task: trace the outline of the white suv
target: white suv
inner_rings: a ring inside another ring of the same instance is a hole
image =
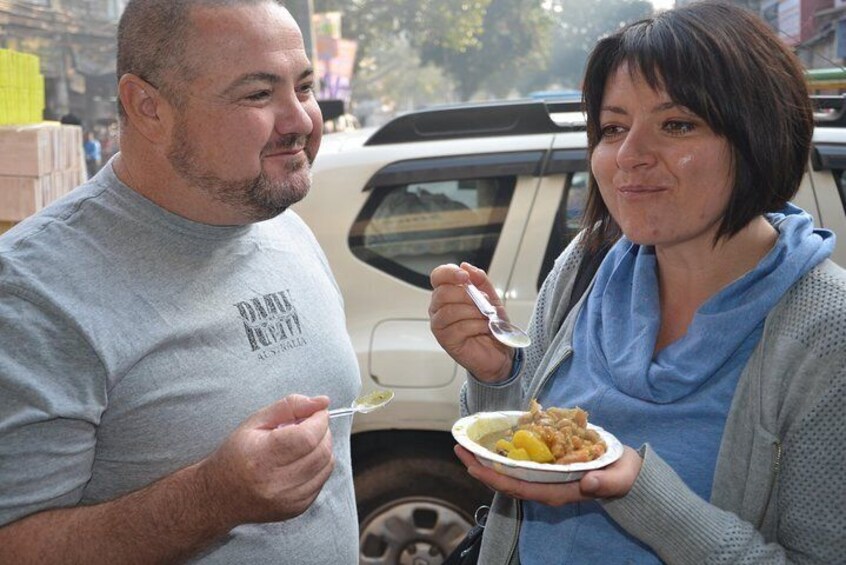
[[[440,563],[472,523],[475,509],[490,499],[490,493],[468,475],[453,453],[450,427],[458,417],[458,393],[465,376],[462,369],[442,351],[430,333],[427,311],[430,292],[428,273],[440,263],[468,261],[486,270],[505,302],[512,321],[526,325],[538,290],[555,258],[577,232],[587,190],[586,134],[578,103],[534,100],[438,108],[403,115],[381,128],[327,135],[315,164],[313,191],[296,209],[314,231],[327,254],[344,296],[349,330],[359,361],[364,390],[392,388],[397,396],[386,408],[355,419],[352,446],[361,533],[361,563]],[[843,172],[846,167],[846,125],[839,119],[844,104],[842,98],[818,98],[819,118],[811,163],[795,202],[814,216],[818,225],[846,235]],[[837,262],[846,266],[846,247],[841,243],[834,255]]]

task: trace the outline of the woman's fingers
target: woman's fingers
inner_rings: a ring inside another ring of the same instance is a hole
[[[436,267],[430,274],[430,282],[435,289],[443,285],[462,285],[467,283],[470,279],[469,274],[458,266],[454,264],[446,264]]]
[[[627,446],[621,459],[605,468],[587,473],[578,481],[563,483],[536,483],[520,480],[497,472],[481,464],[471,452],[457,445],[454,452],[467,468],[470,475],[482,482],[492,489],[517,499],[534,501],[553,506],[559,506],[575,502],[600,498],[618,498],[626,495],[631,489],[639,473],[643,459],[632,449]]]
[[[635,450],[626,446],[622,457],[614,463],[601,469],[587,473],[580,481],[582,493],[598,498],[618,498],[628,494],[635,482],[642,466],[643,460]]]
[[[465,285],[472,276],[484,276],[485,284],[490,288],[490,283],[482,271],[464,262],[461,267],[454,265],[441,265],[433,270],[430,277],[433,287],[428,310],[432,334],[441,346],[454,360],[480,380],[486,382],[492,382],[502,380],[510,374],[513,353],[511,349],[495,340],[491,335],[487,320],[467,295]]]

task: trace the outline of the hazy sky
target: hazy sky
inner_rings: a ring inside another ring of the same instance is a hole
[[[672,8],[674,4],[674,0],[651,0],[651,2],[656,9],[665,9]]]

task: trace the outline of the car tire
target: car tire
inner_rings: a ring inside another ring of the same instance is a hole
[[[451,451],[451,446],[441,450],[417,444],[410,449],[393,447],[388,454],[380,453],[356,462],[354,475],[360,526],[360,563],[371,565],[439,565],[458,544],[474,522],[474,514],[479,506],[491,504],[492,491],[468,475],[465,468]]]

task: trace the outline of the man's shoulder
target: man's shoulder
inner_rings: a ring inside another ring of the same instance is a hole
[[[85,231],[87,204],[101,197],[106,187],[100,184],[88,181],[48,206],[22,221],[0,236],[0,275],[6,275],[13,266],[26,267],[28,263],[48,261],[58,269],[65,263],[74,259],[73,254],[68,252],[74,247],[74,242],[79,240],[77,232],[81,229]]]

